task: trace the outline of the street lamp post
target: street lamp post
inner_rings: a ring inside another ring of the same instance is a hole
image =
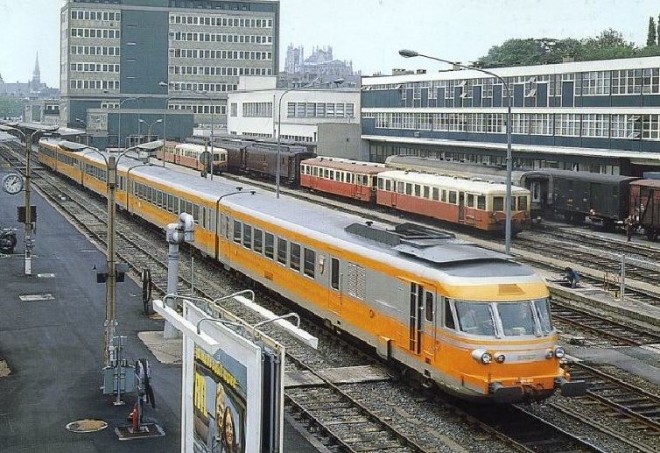
[[[277,149],[276,176],[276,198],[279,198],[280,192],[281,166],[281,108],[282,100],[287,93],[298,90],[299,89],[294,87],[285,90],[281,95],[278,102],[277,119]],[[343,77],[338,79],[331,81],[338,86],[344,82]],[[301,88],[307,88],[317,80],[318,78]]]
[[[2,126],[2,130],[15,132],[21,134],[25,143],[26,162],[24,196],[25,209],[24,228],[25,254],[24,273],[27,277],[32,275],[32,249],[34,245],[32,237],[31,194],[31,147],[33,140],[43,133],[54,131],[56,128],[52,130],[41,130],[35,131],[30,134],[26,134],[19,129],[9,126]]]
[[[120,101],[119,107],[118,118],[118,149],[120,152],[122,148],[121,127],[121,118],[122,116],[121,109],[124,102],[131,100],[139,101],[140,97],[129,97]]]
[[[505,253],[509,255],[511,244],[512,198],[511,190],[512,166],[511,137],[511,122],[512,118],[511,109],[511,95],[508,83],[500,76],[490,71],[475,67],[427,55],[421,54],[413,50],[404,49],[399,51],[400,55],[406,58],[417,57],[421,57],[453,65],[460,68],[473,70],[487,74],[494,77],[502,83],[506,90],[507,102],[507,116],[506,129],[507,143],[506,166],[506,185],[505,218]]]
[[[88,148],[89,151],[99,154],[105,162],[107,170],[107,205],[108,213],[107,236],[107,269],[106,298],[106,310],[104,348],[104,362],[105,366],[109,366],[111,361],[110,352],[117,322],[116,321],[116,292],[117,274],[115,254],[115,197],[117,178],[117,164],[122,157],[132,150],[128,149],[124,151],[117,156],[111,155],[107,157],[97,149],[93,148]]]
[[[158,119],[152,122],[147,122],[147,121],[143,119],[139,119],[139,123],[143,123],[147,125],[148,126],[148,130],[147,139],[150,140],[151,134],[151,129],[154,124],[161,123],[163,122],[163,119]]]

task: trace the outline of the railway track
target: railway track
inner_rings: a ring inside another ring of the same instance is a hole
[[[374,411],[347,394],[339,385],[335,385],[326,380],[317,390],[339,405],[347,415],[346,423],[338,423],[335,410],[329,404],[327,410],[314,399],[302,398],[297,390],[288,390],[286,396],[289,407],[298,407],[298,413],[306,413],[305,418],[315,420],[327,444],[333,448],[344,451],[366,451],[368,445],[375,445],[371,451],[380,451],[384,448],[394,448],[386,451],[434,451],[441,439],[435,439],[428,445],[415,441],[416,433],[409,433],[391,420],[380,419]],[[88,203],[90,195],[66,181],[42,171],[37,167],[33,176],[33,183],[65,212],[97,242],[104,244],[106,235],[105,218],[106,214],[104,202],[98,199],[98,203]],[[132,219],[120,217],[117,226],[119,241],[117,248],[120,258],[129,263],[134,271],[138,272],[145,267],[150,268],[155,277],[154,284],[164,293],[163,285],[166,281],[166,248],[155,244],[162,244],[164,237],[153,233],[150,239],[138,234]],[[217,268],[201,266],[196,271],[195,294],[212,299],[239,289],[235,283],[218,285]],[[534,444],[539,440],[530,437],[528,446],[522,439],[512,439],[498,423],[503,420],[499,417],[495,420],[479,420],[479,429],[489,433],[495,433],[517,451],[539,451]],[[290,351],[289,359],[313,374],[320,375],[330,364],[307,351],[302,351],[293,344],[287,347]],[[546,428],[551,438],[557,437],[559,445],[569,445],[576,451],[599,451],[595,446],[582,442],[578,438],[558,440],[568,434],[549,424]],[[373,360],[364,359],[353,351],[346,354],[350,359],[344,357],[336,362],[342,367],[373,364]],[[180,281],[182,293],[193,291],[193,282],[183,277]],[[192,275],[193,269],[186,263],[190,255],[181,260],[181,270],[184,275]],[[227,307],[250,322],[250,313],[241,313],[241,306]],[[394,384],[387,393],[396,394]],[[527,425],[528,421],[518,420],[519,424]],[[274,311],[287,310],[281,307]],[[519,419],[527,416],[517,415]],[[281,339],[287,345],[286,338]],[[326,342],[332,344],[332,339]],[[512,423],[516,423],[514,416]]]

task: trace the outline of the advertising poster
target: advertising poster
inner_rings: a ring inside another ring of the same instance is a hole
[[[195,444],[204,451],[218,453],[245,453],[245,439],[247,416],[247,370],[245,366],[221,351],[215,354],[215,358],[196,346],[194,350],[193,418]]]

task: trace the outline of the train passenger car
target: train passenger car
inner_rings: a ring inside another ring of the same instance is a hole
[[[303,160],[315,157],[315,153],[308,151],[306,147],[294,145],[281,145],[279,152],[277,145],[258,143],[250,144],[246,149],[245,162],[245,172],[254,175],[258,177],[273,180],[277,174],[277,167],[278,153],[280,159],[280,177],[282,182],[291,186],[297,186],[300,181],[300,164]]]
[[[227,169],[227,151],[222,148],[214,146],[212,154],[210,146],[206,145],[187,143],[177,143],[168,141],[163,148],[157,151],[157,158],[193,169],[199,171],[211,171],[215,174],[219,174]]]
[[[505,231],[505,209],[506,185],[446,176],[394,170],[378,173],[377,204],[453,223],[465,225],[486,231]],[[512,217],[511,226],[514,233],[528,226],[530,221],[529,190],[519,187],[512,187]]]
[[[71,142],[49,138],[43,138],[39,140],[39,147],[38,160],[41,164],[66,176],[77,183],[82,185],[84,170],[84,164],[80,159],[81,152],[85,150],[87,146],[79,143]]]
[[[240,140],[234,141],[223,140],[219,143],[228,151],[228,171],[235,173],[242,173],[264,179],[272,180],[276,178],[277,168],[278,145],[274,144]],[[281,182],[296,187],[300,181],[300,161],[317,156],[312,152],[308,151],[306,147],[281,144],[279,148],[280,164],[280,174]]]
[[[371,163],[331,157],[318,157],[301,161],[300,185],[311,190],[337,195],[365,202],[376,203],[377,174],[386,170],[384,164]]]
[[[211,181],[164,167],[143,165],[127,157],[118,163],[118,173],[124,183],[125,207],[132,213],[164,228],[184,212],[191,213],[196,220],[195,247],[228,267],[239,271],[322,319],[329,325],[364,341],[385,358],[415,371],[425,380],[464,398],[508,403],[548,397],[558,388],[567,396],[584,393],[584,383],[572,382],[560,362],[565,353],[557,344],[558,336],[552,324],[547,288],[542,278],[530,268],[513,261],[507,256],[458,241],[450,234],[406,224],[393,228],[285,196],[277,199],[271,194],[245,189],[241,191],[221,180]],[[104,160],[96,153],[86,153],[80,157],[86,163],[96,164]]]
[[[646,179],[631,182],[630,187],[630,215],[633,217],[635,225],[643,227],[648,239],[652,241],[656,241],[660,230],[660,179]]]

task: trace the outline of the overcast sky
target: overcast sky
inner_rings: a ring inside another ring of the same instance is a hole
[[[424,59],[405,60],[398,55],[398,49],[406,48],[449,60],[466,62],[473,61],[486,54],[489,48],[511,38],[580,38],[597,36],[603,29],[612,28],[622,33],[625,39],[641,46],[645,45],[649,17],[659,18],[660,2],[649,0],[281,0],[281,68],[284,63],[284,53],[288,44],[303,45],[307,57],[314,47],[332,46],[335,59],[352,60],[354,69],[368,75],[378,72],[386,74],[393,68],[435,68],[441,65]],[[41,80],[51,86],[59,86],[59,11],[65,0],[0,0],[0,74],[5,82],[28,81],[32,75],[36,53],[39,53]]]

